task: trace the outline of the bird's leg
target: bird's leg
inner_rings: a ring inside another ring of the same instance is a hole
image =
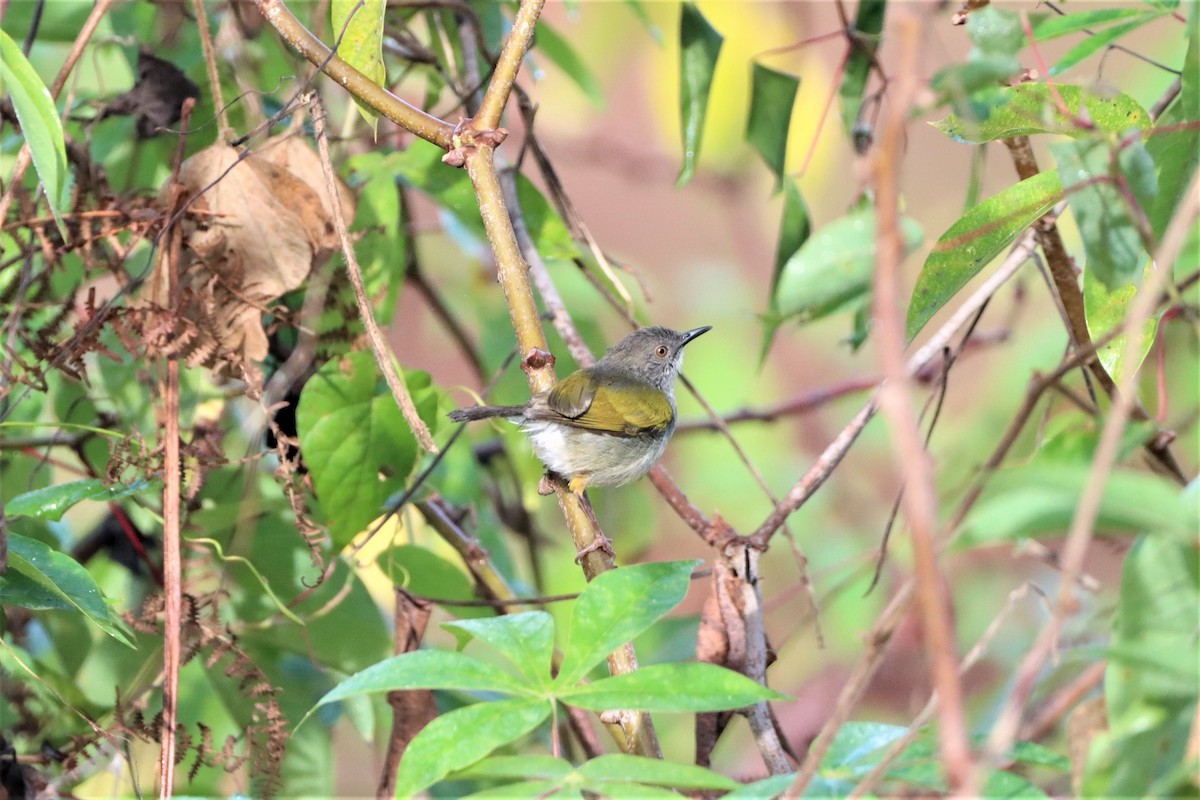
[[[579,563],[589,554],[595,551],[602,551],[608,554],[610,558],[616,558],[611,542],[603,532],[595,515],[594,510],[586,493],[586,488],[588,481],[588,475],[577,475],[570,480],[568,484],[571,491],[579,498],[582,508],[589,520],[593,531],[594,537],[592,542],[577,552],[575,563]]]

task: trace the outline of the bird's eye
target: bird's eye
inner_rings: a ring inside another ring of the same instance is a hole
[[[657,356],[662,357],[666,357],[669,351],[668,347],[664,345],[660,345],[660,346],[656,348],[656,352]]]

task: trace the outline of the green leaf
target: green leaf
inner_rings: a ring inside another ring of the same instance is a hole
[[[407,797],[415,795],[454,771],[472,764],[501,746],[520,738],[543,722],[550,714],[550,704],[542,699],[514,699],[480,703],[457,709],[433,719],[410,743],[401,760],[396,782],[397,797]]]
[[[1110,8],[1087,11],[1083,11],[1062,15],[1046,15],[1032,22],[1031,26],[1035,41],[1040,42],[1047,41],[1064,35],[1098,27],[1108,23],[1146,15],[1144,8]]]
[[[752,67],[751,101],[747,122],[746,139],[762,157],[776,177],[776,190],[782,187],[792,108],[801,80],[793,75],[773,70],[755,61]]]
[[[1031,224],[1052,208],[1063,196],[1062,184],[1057,172],[1043,172],[1007,188],[972,208],[941,236],[928,257],[917,280],[907,312],[906,337],[911,341],[930,319],[964,286],[1020,235]]]
[[[603,90],[594,74],[579,55],[575,48],[543,19],[539,19],[536,34],[536,47],[538,52],[545,56],[582,90],[592,105],[600,110],[606,105]]]
[[[570,687],[610,653],[643,632],[682,600],[689,586],[691,573],[698,561],[685,561],[639,564],[603,573],[588,584],[575,603],[570,633],[555,686]]]
[[[591,759],[576,768],[564,759],[535,754],[519,756],[494,756],[483,760],[453,775],[454,779],[537,779],[553,781],[560,786],[571,785],[601,796],[620,796],[626,788],[639,792],[650,786],[663,786],[685,789],[731,790],[740,786],[736,781],[705,768],[627,754],[606,754]],[[530,788],[528,784],[508,786],[510,792],[525,792]]]
[[[551,682],[551,660],[554,644],[554,625],[552,617],[544,611],[531,611],[486,619],[468,620],[446,623],[444,628],[464,632],[483,641],[508,658],[533,687],[548,688]]]
[[[1082,461],[1074,464],[1049,464],[1037,463],[999,472],[991,479],[983,499],[966,520],[959,545],[968,548],[991,542],[1065,533],[1069,527],[1090,474],[1090,464]],[[1194,503],[1184,499],[1175,487],[1155,476],[1118,469],[1110,477],[1104,488],[1096,525],[1097,530],[1119,532],[1159,532],[1181,541],[1194,537],[1197,510]]]
[[[988,113],[980,117],[963,117],[955,113],[929,124],[954,140],[962,142],[982,143],[1023,135],[1050,133],[1078,137],[1089,135],[1092,131],[1075,123],[1074,118],[1081,116],[1090,120],[1097,130],[1120,134],[1134,128],[1144,130],[1150,126],[1149,114],[1132,98],[1124,94],[1100,96],[1081,86],[1063,84],[1053,87],[1069,115],[1063,114],[1049,85],[1044,83],[1026,83],[996,89]]]
[[[9,531],[7,538],[9,570],[23,577],[24,581],[13,581],[9,575],[0,576],[0,603],[37,609],[60,609],[73,608],[95,623],[101,630],[128,647],[134,647],[121,620],[108,604],[91,574],[80,564],[68,555],[53,549],[44,543]]]
[[[331,7],[332,33],[338,55],[376,84],[382,86],[386,79],[386,70],[382,55],[382,46],[384,27],[385,0],[332,0]],[[378,116],[376,112],[356,100],[359,112],[371,127],[373,133],[377,134]]]
[[[662,30],[654,21],[646,9],[644,3],[639,0],[625,0],[624,5],[630,10],[654,41],[657,44],[661,46],[664,42],[664,36]]]
[[[302,452],[309,467],[316,493],[326,514],[336,553],[380,514],[383,500],[403,487],[418,454],[416,441],[368,352],[356,352],[327,363],[305,384],[297,410],[297,425]],[[431,423],[436,411],[436,398],[428,388],[428,376],[413,372],[405,378],[423,419]]]
[[[673,763],[662,760],[626,754],[605,754],[589,760],[579,767],[579,772],[591,785],[599,787],[613,783],[629,783],[646,784],[685,789],[731,790],[741,785],[732,779],[708,769],[694,765]]]
[[[1194,762],[1189,763],[1187,753],[1200,683],[1200,664],[1194,657],[1197,633],[1196,607],[1200,607],[1200,568],[1193,533],[1191,540],[1177,541],[1151,536],[1140,537],[1125,560],[1104,685],[1108,727],[1093,743],[1084,781],[1084,792],[1090,796],[1181,796],[1195,794]]]
[[[394,315],[407,266],[406,252],[409,245],[395,172],[390,169],[387,158],[376,151],[353,156],[348,163],[358,179],[358,207],[352,231],[369,233],[356,243],[358,256],[362,264],[364,282],[368,296],[376,299],[374,306],[377,319],[381,324],[389,324]]]
[[[682,5],[679,36],[680,48],[680,104],[683,150],[683,160],[677,186],[684,186],[693,177],[698,160],[712,80],[723,39],[691,1]]]
[[[675,663],[643,666],[636,671],[559,689],[557,696],[563,703],[598,711],[628,709],[655,712],[696,712],[730,710],[740,708],[765,700],[787,700],[787,696],[775,692],[732,670],[706,663]]]
[[[764,361],[781,320],[778,308],[777,291],[787,262],[801,247],[807,240],[811,232],[811,222],[808,210],[795,180],[789,177],[783,181],[784,207],[776,250],[774,267],[772,277],[767,312],[764,316],[764,336],[760,356],[760,363]]]
[[[1096,340],[1116,329],[1122,324],[1137,292],[1137,286],[1133,281],[1111,290],[1098,278],[1094,270],[1085,270],[1083,284],[1086,324],[1092,339]],[[1128,336],[1122,332],[1097,350],[1097,357],[1107,373],[1112,376],[1120,375],[1123,368],[1122,360]],[[1159,318],[1152,316],[1143,323],[1134,368],[1140,365],[1153,344],[1157,331]],[[1147,258],[1145,270],[1153,268]]]
[[[529,688],[515,676],[495,666],[458,652],[438,650],[423,650],[394,656],[379,662],[347,678],[321,697],[316,707],[354,696],[398,690],[425,689],[453,690],[479,692],[497,692],[509,694],[529,695]]]
[[[1188,26],[1188,45],[1182,69],[1182,83],[1180,95],[1160,118],[1157,127],[1147,139],[1146,146],[1156,165],[1159,188],[1158,196],[1147,212],[1156,241],[1160,241],[1171,219],[1182,204],[1185,192],[1193,174],[1200,165],[1200,60],[1200,29],[1194,24]]]
[[[1013,10],[999,8],[995,5],[988,5],[984,8],[974,10],[967,18],[967,32],[975,48],[971,55],[972,59],[979,56],[1014,56],[1023,49],[1027,41],[1020,15]]]
[[[874,209],[865,206],[818,229],[785,263],[776,294],[779,315],[784,318],[797,317],[802,321],[814,320],[847,308],[854,309],[869,297],[876,254],[876,230]],[[913,219],[903,218],[900,223],[907,253],[919,246],[923,235]]]
[[[147,489],[150,484],[144,480],[138,480],[127,486],[117,484],[110,486],[100,479],[82,479],[26,492],[11,499],[4,505],[4,514],[9,517],[26,516],[52,521],[59,521],[65,512],[78,503],[87,500],[110,502],[127,497]]]
[[[580,250],[561,217],[536,185],[523,174],[517,174],[517,194],[524,217],[525,224],[538,250],[544,259],[572,260],[580,256]]]
[[[1063,73],[1099,50],[1108,46],[1115,40],[1158,18],[1157,14],[1150,13],[1127,23],[1092,34],[1077,44],[1049,69],[1049,76],[1054,77]]]
[[[521,755],[509,755],[491,756],[455,773],[454,779],[470,779],[487,778],[491,779],[538,778],[561,781],[571,774],[575,769],[572,764],[564,759],[542,754],[530,753]]]
[[[377,557],[376,562],[395,585],[400,586],[416,594],[433,600],[464,601],[478,600],[471,581],[460,567],[423,546],[407,544],[397,546],[385,551]],[[449,606],[449,610],[459,617],[492,617],[495,612],[489,607]]]
[[[1124,198],[1111,183],[1112,165],[1112,152],[1107,142],[1095,138],[1049,145],[1058,163],[1058,170],[1082,239],[1087,257],[1085,271],[1093,271],[1096,278],[1111,290],[1139,279],[1145,253]],[[1144,203],[1144,194],[1138,200]]]
[[[464,170],[447,169],[441,161],[444,150],[424,140],[415,140],[403,152],[392,155],[388,160],[388,167],[412,185],[432,197],[437,204],[450,213],[480,242],[486,241],[486,234],[469,177]],[[571,260],[579,256],[580,252],[563,220],[535,184],[522,174],[517,174],[517,192],[526,225],[538,250],[545,259]]]
[[[841,104],[842,121],[847,134],[853,137],[875,53],[878,47],[885,17],[887,0],[859,0],[854,25],[854,38],[838,91]]]
[[[10,97],[21,128],[21,135],[30,148],[33,165],[44,188],[48,206],[65,238],[66,234],[61,214],[70,201],[70,174],[67,161],[63,128],[57,110],[48,90],[19,47],[5,31],[0,30],[0,80]]]

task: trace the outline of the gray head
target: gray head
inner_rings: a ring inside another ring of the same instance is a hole
[[[684,331],[678,331],[658,326],[649,326],[635,331],[610,348],[597,364],[598,367],[619,367],[629,370],[664,390],[669,390],[682,367],[684,345],[711,329],[711,325]]]

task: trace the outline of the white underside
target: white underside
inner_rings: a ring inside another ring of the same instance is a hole
[[[607,435],[545,421],[526,421],[521,425],[530,438],[535,453],[550,471],[567,478],[583,475],[589,476],[589,486],[615,486],[630,482],[644,475],[660,457],[665,448],[668,436],[664,434],[653,437],[630,438]]]

